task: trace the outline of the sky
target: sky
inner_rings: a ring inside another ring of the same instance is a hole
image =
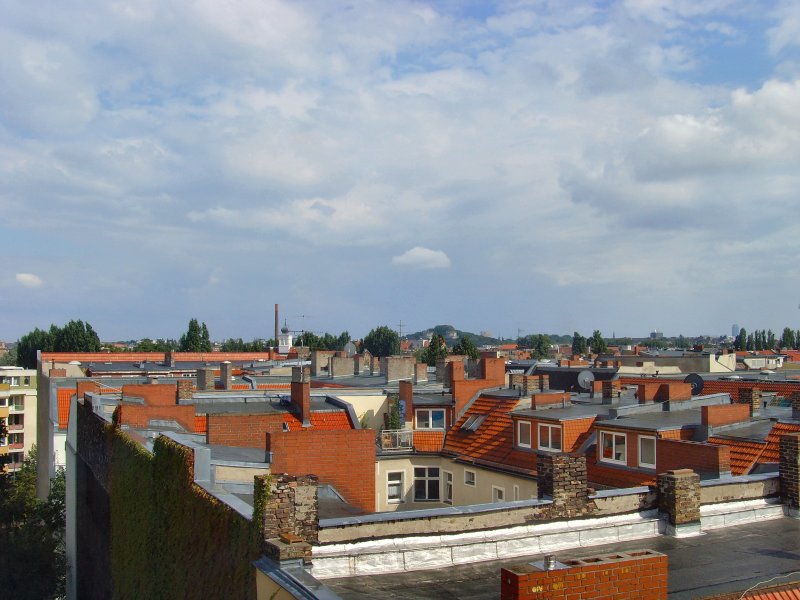
[[[800,326],[800,2],[711,0],[365,2],[240,0],[0,1],[0,252],[0,339],[15,340],[31,329],[81,319],[90,322],[104,341],[179,336],[193,317],[207,323],[213,339],[272,337],[275,303],[290,328],[362,336],[379,324],[409,332],[442,324],[504,336],[601,331],[607,336],[727,334],[735,323],[749,330]]]

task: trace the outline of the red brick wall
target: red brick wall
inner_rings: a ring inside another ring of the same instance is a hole
[[[702,475],[718,476],[723,473],[730,473],[731,469],[730,462],[730,452],[728,446],[720,446],[703,442],[697,442],[685,440],[674,440],[659,438],[656,442],[656,471],[661,474],[671,470],[689,468]]]
[[[718,426],[747,421],[750,417],[750,409],[749,404],[732,404],[730,405],[723,405],[705,406],[701,407],[701,422],[703,425]]]
[[[365,511],[375,512],[375,466],[376,458],[375,431],[370,429],[333,431],[307,429],[301,431],[281,432],[271,432],[266,435],[266,450],[272,452],[271,472],[298,475],[314,474],[318,476],[320,483],[330,483],[351,504]]]
[[[130,425],[136,427],[147,427],[152,420],[175,420],[189,432],[195,432],[195,410],[194,406],[179,406],[174,404],[170,406],[152,405],[134,405],[127,404],[119,406],[119,413],[120,423],[124,425]]]
[[[486,358],[481,360],[480,372],[483,376],[483,379],[463,380],[464,367],[462,362],[458,361],[448,363],[451,390],[455,403],[456,415],[460,414],[461,410],[471,398],[481,390],[505,385],[505,360],[499,359]]]
[[[146,404],[152,406],[169,406],[177,404],[177,383],[165,383],[163,384],[126,384],[122,386],[122,392],[123,398],[128,397],[139,397],[143,398]]]
[[[282,431],[283,423],[287,422],[291,428],[300,428],[301,424],[293,414],[287,412],[267,415],[208,414],[207,421],[207,443],[228,446],[234,446],[258,448],[264,448],[266,432],[277,432]]]
[[[639,403],[652,402],[654,401],[661,402],[665,401],[686,400],[690,399],[692,395],[692,388],[691,384],[677,381],[660,381],[647,380],[638,382],[638,395]]]
[[[559,393],[532,393],[532,408],[537,409],[548,406],[557,405],[562,405],[565,403],[569,403],[570,399],[570,393],[566,392]]]
[[[545,571],[528,564],[501,569],[501,600],[572,600],[595,599],[628,600],[667,600],[668,556],[649,550],[642,550],[625,553],[615,553],[570,560],[562,559],[568,567]]]

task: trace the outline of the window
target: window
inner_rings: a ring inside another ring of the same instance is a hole
[[[444,501],[447,503],[452,504],[453,500],[453,473],[445,471],[444,473],[445,477],[445,482]]]
[[[444,409],[416,409],[416,427],[419,429],[444,429],[445,425],[445,413]]]
[[[562,449],[561,434],[561,425],[550,425],[540,424],[538,427],[538,448],[545,450],[555,450],[559,451]]]
[[[23,385],[26,386],[30,386],[30,382],[31,380],[30,376],[24,376],[23,379]]]
[[[398,503],[403,501],[403,483],[404,473],[402,472],[389,472],[387,475],[387,501],[389,502]]]
[[[465,422],[461,425],[460,429],[466,431],[476,431],[479,426],[485,419],[487,415],[481,414],[479,415],[473,415],[467,418]]]
[[[647,436],[639,436],[639,466],[647,468],[655,468],[656,464],[656,442],[655,437]]]
[[[518,421],[517,426],[517,443],[518,447],[525,448],[531,448],[531,426],[530,422],[526,421]]]
[[[520,489],[518,485],[514,485],[513,488],[513,500],[516,501],[520,499]]]
[[[501,487],[492,486],[492,502],[503,502],[505,499],[505,489]]]
[[[24,396],[17,395],[15,396],[11,396],[10,400],[11,402],[11,406],[12,410],[19,411],[24,411]]]
[[[600,442],[601,453],[600,460],[608,462],[626,463],[626,438],[625,434],[606,432],[601,432],[601,444]]]
[[[476,486],[476,474],[474,471],[466,470],[464,472],[464,484],[470,486]]]
[[[440,469],[437,467],[414,467],[414,501],[438,501],[440,498]]]

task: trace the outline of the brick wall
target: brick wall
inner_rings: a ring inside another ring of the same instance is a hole
[[[164,384],[126,384],[122,386],[122,392],[123,398],[130,397],[138,397],[143,398],[146,404],[152,406],[165,406],[176,405],[177,399],[177,385],[174,383]]]
[[[308,430],[287,432],[279,431],[266,433],[266,450],[272,453],[271,472],[298,475],[314,474],[318,477],[320,483],[330,483],[351,504],[367,512],[375,512],[375,465],[376,457],[375,432],[371,430],[322,431],[312,429]]]
[[[692,397],[692,388],[691,384],[678,381],[660,381],[646,380],[638,382],[638,397],[639,403],[641,403],[688,400]]]
[[[531,397],[531,405],[533,409],[537,409],[557,405],[557,406],[568,405],[570,401],[570,393],[566,392],[541,392],[537,393],[533,393]]]
[[[287,412],[274,414],[251,414],[247,415],[237,414],[208,414],[207,423],[207,443],[228,446],[235,446],[257,448],[264,448],[264,436],[266,432],[277,432],[282,431],[284,421],[289,423],[290,427],[298,428],[302,425],[295,415]]]
[[[483,377],[479,379],[464,380],[464,362],[456,361],[447,364],[449,386],[455,402],[456,417],[458,416],[471,398],[481,390],[496,387],[501,387],[505,385],[505,360],[487,358],[481,360],[480,370]]]
[[[781,483],[781,498],[785,505],[792,511],[797,512],[800,508],[800,433],[794,433],[782,436],[780,440],[780,459],[779,468]]]
[[[750,407],[745,404],[733,404],[729,405],[723,405],[705,406],[701,407],[701,421],[702,425],[711,426],[718,426],[747,421],[750,416]]]
[[[545,570],[541,563],[527,563],[501,569],[501,600],[572,600],[595,599],[632,600],[667,600],[668,557],[652,550],[642,550],[598,555],[575,559],[563,559],[555,570]]]
[[[656,472],[661,473],[676,469],[690,468],[701,475],[715,477],[722,475],[730,474],[730,447],[700,442],[681,440],[674,440],[659,438],[656,442]]]
[[[148,427],[151,420],[175,420],[189,432],[195,432],[196,421],[195,420],[195,407],[190,405],[186,406],[170,405],[172,406],[163,406],[133,405],[128,404],[119,406],[118,411],[119,421],[121,425],[128,425],[141,428]]]

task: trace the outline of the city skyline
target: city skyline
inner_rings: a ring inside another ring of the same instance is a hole
[[[4,94],[0,98],[0,248],[5,259],[0,337],[11,342],[32,329],[83,318],[106,340],[180,336],[192,316],[207,323],[214,339],[271,337],[274,302],[294,328],[362,336],[375,326],[408,320],[408,332],[448,322],[460,329],[516,337],[517,330],[645,337],[653,328],[671,335],[724,335],[735,322],[749,330],[800,327],[795,192],[800,182],[800,6],[790,2],[573,2],[283,3],[242,0],[227,4],[171,2],[97,5],[83,12],[56,2],[6,6],[0,39]]]

